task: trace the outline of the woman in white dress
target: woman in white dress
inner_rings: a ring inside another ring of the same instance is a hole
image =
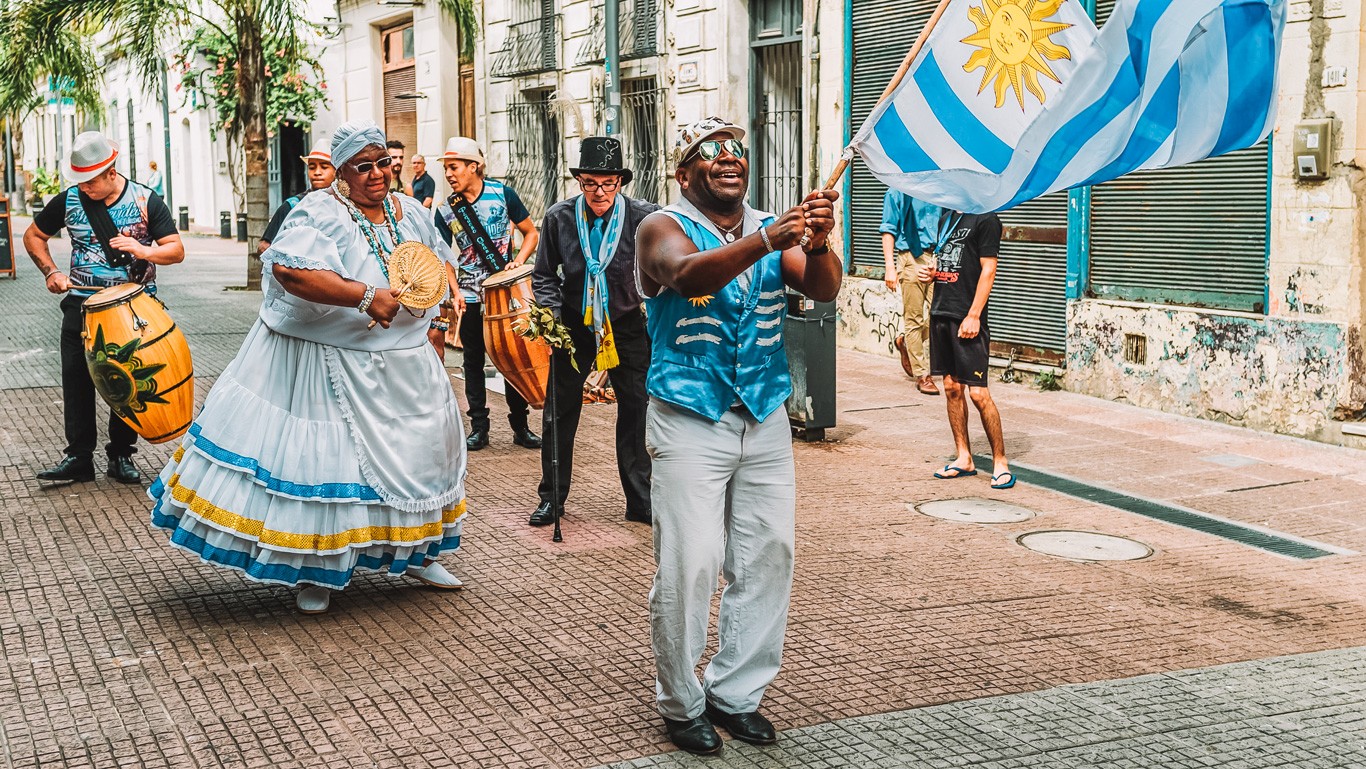
[[[435,587],[457,589],[462,583],[434,559],[460,546],[464,513],[465,447],[456,399],[443,366],[431,347],[443,343],[432,319],[402,308],[387,281],[387,257],[399,242],[424,242],[445,261],[452,284],[454,256],[435,230],[430,213],[411,197],[389,193],[393,175],[381,130],[369,121],[342,125],[333,136],[331,149],[339,180],[330,188],[305,197],[287,217],[277,238],[262,255],[264,296],[260,314],[237,356],[218,379],[179,449],[148,492],[155,502],[151,523],[170,532],[170,544],[259,582],[301,586],[296,605],[306,614],[326,611],[331,591],[345,589],[357,568],[410,576]]]

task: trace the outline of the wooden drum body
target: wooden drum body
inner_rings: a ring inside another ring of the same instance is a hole
[[[99,291],[84,302],[84,340],[87,364],[96,390],[118,416],[150,443],[160,443],[172,440],[184,434],[192,421],[194,406],[193,366],[186,339],[158,299],[146,293],[143,285],[129,283]]]
[[[544,341],[523,338],[517,332],[530,312],[534,297],[532,286],[532,264],[503,270],[488,277],[483,283],[483,334],[487,354],[495,367],[514,388],[535,408],[543,408],[547,391],[551,350]]]

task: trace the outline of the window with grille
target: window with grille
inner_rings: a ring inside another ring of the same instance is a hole
[[[634,173],[629,195],[633,197],[661,204],[665,203],[665,183],[666,153],[663,132],[664,90],[658,87],[655,77],[625,79],[622,84],[622,125],[621,134],[626,164]]]
[[[558,117],[553,100],[553,91],[549,89],[520,91],[509,105],[509,118],[512,147],[507,180],[519,194],[534,218],[539,220],[548,206],[560,199],[561,160],[560,155],[561,135]]]

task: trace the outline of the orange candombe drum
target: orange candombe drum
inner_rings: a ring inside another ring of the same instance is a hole
[[[487,277],[483,283],[483,330],[485,346],[490,360],[507,381],[535,408],[542,408],[546,397],[550,362],[550,347],[542,340],[529,340],[516,333],[530,311],[533,300],[532,277],[533,265],[526,264],[504,270]]]
[[[86,360],[96,390],[115,413],[150,443],[162,443],[184,435],[192,420],[194,407],[193,365],[186,340],[159,300],[147,293],[141,284],[128,283],[98,291],[83,304]]]

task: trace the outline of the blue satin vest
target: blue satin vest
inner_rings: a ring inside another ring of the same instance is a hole
[[[792,390],[782,334],[786,305],[780,253],[774,251],[752,266],[750,286],[744,290],[738,277],[707,300],[686,298],[666,287],[656,297],[646,299],[648,324],[652,347],[647,384],[648,394],[717,422],[737,400],[761,422],[786,402]],[[673,217],[701,251],[722,246],[716,235],[681,212],[665,208],[664,213]]]

